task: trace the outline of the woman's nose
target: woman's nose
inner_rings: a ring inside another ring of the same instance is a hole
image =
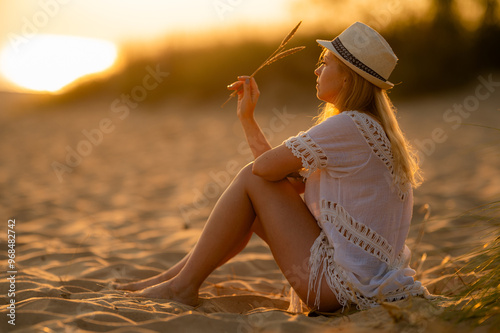
[[[320,66],[315,69],[314,73],[318,76],[320,76],[323,70],[324,66],[324,64],[321,64]]]

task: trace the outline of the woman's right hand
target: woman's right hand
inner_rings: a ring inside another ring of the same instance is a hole
[[[253,118],[254,111],[260,94],[257,84],[254,78],[249,76],[239,76],[237,81],[233,83],[227,87],[229,90],[233,90],[237,91],[238,98],[237,115],[241,119]]]

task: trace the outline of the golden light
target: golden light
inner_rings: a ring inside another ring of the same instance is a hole
[[[7,79],[18,86],[35,91],[57,92],[74,81],[86,75],[100,72],[112,67],[117,57],[117,48],[113,43],[98,39],[59,35],[41,35],[36,36],[22,44],[15,47],[5,46],[0,54],[0,70]]]

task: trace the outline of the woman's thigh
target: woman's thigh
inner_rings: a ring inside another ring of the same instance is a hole
[[[315,219],[302,199],[287,180],[276,182],[267,181],[258,176],[252,175],[251,165],[244,168],[238,177],[243,178],[246,190],[257,216],[253,229],[269,246],[276,261],[285,276],[302,300],[311,306],[316,296],[312,290],[308,302],[307,298],[309,277],[309,264],[310,250],[321,231]],[[339,309],[340,305],[323,278],[321,289],[321,310],[328,311]]]

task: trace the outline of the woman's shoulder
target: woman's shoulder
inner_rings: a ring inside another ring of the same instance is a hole
[[[307,132],[313,139],[317,139],[321,140],[321,138],[325,139],[340,140],[351,140],[354,135],[355,138],[357,130],[352,118],[347,115],[341,113],[339,114],[330,116],[321,122],[310,128]]]
[[[381,124],[379,120],[373,115],[367,112],[352,110],[350,111],[345,111],[340,114],[350,118],[355,122],[359,122],[372,123],[376,124],[381,127]]]
[[[366,134],[368,133],[372,133],[375,135],[383,134],[385,137],[385,132],[381,124],[374,116],[364,112],[356,111],[344,111],[336,115],[331,116],[316,126],[322,127],[326,129],[333,130],[344,130],[356,128],[362,133]]]
[[[383,141],[387,139],[385,131],[379,120],[374,116],[370,114],[365,112],[355,111],[345,111],[341,113],[346,117],[349,117],[354,123],[362,134],[366,137],[368,135]]]
[[[380,121],[372,115],[367,112],[365,112],[354,110],[350,110],[348,111],[344,111],[338,114],[330,116],[323,121],[325,123],[333,124],[341,122],[352,122],[357,123],[361,122],[374,123],[380,125]]]
[[[328,117],[314,127],[318,127],[332,130],[335,129],[345,129],[346,127],[350,127],[354,125],[355,124],[354,120],[348,113],[344,112]]]
[[[367,113],[358,111],[344,111],[339,114],[326,119],[324,122],[330,132],[335,132],[335,134],[330,134],[345,139],[351,142],[365,142],[375,154],[383,160],[388,161],[392,160],[391,144],[382,126],[375,118],[375,117]]]

